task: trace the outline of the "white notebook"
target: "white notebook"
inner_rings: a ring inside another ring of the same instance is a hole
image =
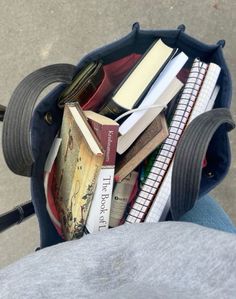
[[[216,86],[216,83],[221,70],[219,66],[215,64],[211,63],[209,66],[206,76],[201,89],[195,105],[188,122],[188,124],[199,115],[203,113],[212,109],[214,105],[214,103],[219,91],[219,86]],[[145,219],[145,222],[157,222],[165,219],[170,208],[171,185],[171,181],[173,164],[173,160],[172,159],[170,167],[161,185],[159,190],[149,211]]]
[[[129,213],[128,217],[126,218],[126,222],[131,223],[144,221],[146,215],[152,204],[158,190],[169,168],[174,155],[175,149],[192,111],[206,73],[208,65],[196,59],[195,59],[187,81],[170,125],[169,131],[169,135],[162,145],[149,174],[137,197],[135,202]]]

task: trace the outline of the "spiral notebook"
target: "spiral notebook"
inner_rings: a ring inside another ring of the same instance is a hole
[[[150,172],[137,197],[135,202],[126,219],[126,223],[130,223],[143,222],[147,214],[149,220],[155,218],[156,210],[155,206],[158,206],[158,215],[162,213],[168,200],[168,195],[170,191],[170,184],[166,185],[166,188],[162,191],[166,193],[165,200],[157,200],[158,192],[164,178],[168,172],[174,155],[177,144],[193,110],[195,102],[197,101],[198,95],[208,68],[207,64],[195,59],[193,64],[187,81],[170,125],[168,138],[163,143]],[[205,111],[200,109],[199,114]],[[208,87],[207,81],[204,86]],[[155,200],[155,204],[152,206],[154,200]],[[150,214],[148,211],[151,207]]]
[[[147,222],[156,222],[160,221],[165,220],[166,216],[170,209],[171,184],[172,171],[173,165],[173,161],[172,159],[170,167],[162,183],[150,209],[144,221]],[[189,123],[196,117],[200,114],[207,111],[211,110],[213,108],[215,100],[218,94],[220,87],[216,86],[212,95],[209,101],[210,102],[206,101],[204,95],[205,91],[200,98],[200,94],[192,113],[188,123]],[[210,71],[211,64],[208,70]],[[204,85],[201,89],[203,90]],[[218,70],[215,71],[218,72]]]

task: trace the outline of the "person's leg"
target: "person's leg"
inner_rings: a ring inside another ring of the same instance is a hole
[[[231,220],[220,205],[213,199],[208,195],[206,195],[200,199],[196,202],[194,207],[184,215],[180,218],[180,221],[188,222],[192,222],[198,224],[211,228],[233,233],[236,233],[236,228]]]

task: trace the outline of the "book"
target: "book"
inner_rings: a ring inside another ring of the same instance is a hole
[[[216,84],[218,77],[220,73],[220,67],[214,63],[210,63],[209,67],[193,110],[189,119],[187,125],[194,119],[199,115],[203,113],[212,109],[216,98],[219,91],[219,87]],[[157,222],[165,219],[168,212],[170,208],[171,181],[173,165],[173,161],[172,159],[168,172],[165,177],[156,196],[152,205],[145,219],[145,222]]]
[[[153,82],[158,75],[163,69],[166,64],[169,60],[175,54],[176,50],[169,47],[163,43],[161,39],[156,40],[142,57],[139,61],[114,92],[112,97],[109,101],[106,106],[100,113],[110,115],[116,115],[121,113],[134,107],[138,104]]]
[[[129,129],[126,133],[122,135],[122,130],[123,129],[119,129],[120,134],[121,134],[118,138],[117,151],[118,154],[123,154],[131,145],[137,138],[151,123],[163,109],[176,95],[181,89],[183,87],[183,83],[175,77],[171,82],[169,86],[166,89],[156,100],[153,104],[155,105],[159,105],[158,107],[147,109],[146,110],[139,120],[139,122],[134,125],[129,127]],[[120,127],[124,128],[126,121],[125,121]]]
[[[159,153],[158,153],[150,172],[137,197],[135,202],[126,219],[126,223],[135,223],[144,221],[146,215],[151,207],[160,186],[168,170],[174,155],[176,147],[193,109],[195,103],[206,73],[208,65],[196,59],[193,64],[187,81],[181,96],[169,128],[169,135],[162,144]]]
[[[117,161],[115,171],[115,181],[118,182],[122,181],[129,173],[133,170],[150,154],[166,139],[169,133],[165,117],[163,113],[159,114],[137,139],[127,151],[122,155],[117,157]]]
[[[127,216],[136,198],[136,196],[139,190],[139,186],[140,172],[140,168],[137,169],[138,175],[138,176],[133,186],[131,193],[129,197],[128,202],[125,208],[125,210],[121,219],[119,223],[119,225],[120,225],[124,224]]]
[[[64,108],[65,103],[72,102],[79,102],[80,106],[82,107],[86,106],[88,99],[94,94],[98,87],[101,83],[104,77],[104,71],[101,62],[95,62],[93,61],[80,70],[76,76],[73,79],[72,83],[65,88],[61,94],[59,98],[58,105],[60,108]]]
[[[174,79],[181,70],[189,58],[182,52],[169,61],[164,69],[157,78],[144,98],[142,102],[138,107],[141,108],[147,107],[153,105],[157,100],[163,93]],[[134,112],[120,125],[119,132],[122,135],[126,134],[132,127],[136,125],[147,112],[145,109],[140,111]]]
[[[63,235],[66,240],[70,240],[75,238],[79,238],[83,235],[83,231],[90,206],[94,193],[98,177],[104,158],[103,150],[95,134],[90,127],[85,116],[78,103],[65,104],[60,136],[62,140],[61,145],[56,159],[54,183],[54,195],[55,202],[60,218]]]
[[[110,219],[109,226],[111,227],[115,227],[119,225],[124,213],[129,200],[138,177],[138,172],[134,171],[132,171],[129,175],[125,177],[122,181],[116,184],[114,190],[112,198],[111,207]]]
[[[85,111],[85,115],[87,118],[90,125],[94,131],[102,146],[104,150],[104,156],[105,154],[103,165],[98,176],[98,180],[97,184],[86,223],[86,227],[85,231],[88,233],[92,233],[108,229],[109,223],[110,211],[112,194],[114,178],[114,173],[116,156],[116,152],[118,133],[118,124],[113,120],[92,111]]]

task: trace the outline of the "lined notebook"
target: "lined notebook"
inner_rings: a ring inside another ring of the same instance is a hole
[[[165,219],[170,208],[171,185],[171,181],[173,165],[173,159],[170,166],[170,167],[160,187],[156,197],[144,221],[147,222],[157,222]],[[212,90],[210,86],[214,81],[214,79],[208,86],[209,89],[205,89],[203,85],[202,89],[203,93],[200,92],[202,96],[198,98],[196,103],[188,123],[189,123],[195,118],[202,113],[210,110],[213,108],[215,100],[218,94],[219,90],[219,86],[216,86],[212,95],[209,101],[206,99],[209,99],[210,90]],[[216,75],[219,70],[216,65],[212,67],[216,69]],[[209,76],[204,83],[208,81]],[[210,71],[211,66],[210,64],[209,71]],[[212,86],[214,88],[213,83]]]
[[[135,223],[144,221],[146,215],[152,204],[158,190],[167,172],[173,158],[176,146],[187,123],[200,89],[207,70],[208,65],[196,59],[193,64],[187,81],[170,125],[168,138],[163,143],[149,174],[137,197],[135,202],[126,219],[126,223]],[[155,207],[152,211],[155,212]]]

